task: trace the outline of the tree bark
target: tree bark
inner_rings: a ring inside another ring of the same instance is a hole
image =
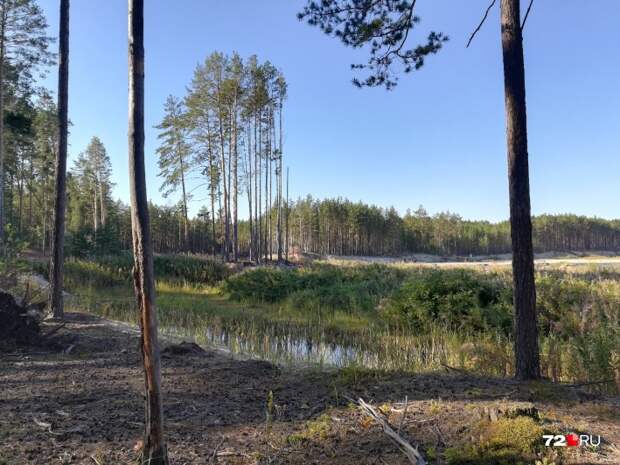
[[[140,313],[141,345],[145,376],[145,430],[141,462],[153,465],[168,465],[168,459],[164,436],[163,413],[161,387],[160,355],[158,342],[152,248],[150,233],[148,202],[146,188],[144,150],[144,4],[144,0],[128,0],[129,26],[128,36],[129,54],[129,171],[134,262],[134,286],[138,309]]]
[[[503,55],[507,128],[508,167],[511,235],[513,256],[512,262],[513,274],[513,293],[514,305],[516,378],[521,379],[536,379],[540,377],[540,368],[538,342],[534,269],[529,180],[526,107],[525,74],[519,0],[501,0],[501,31]]]
[[[4,74],[6,51],[6,30],[7,12],[6,5],[4,5],[0,21],[0,254],[4,254],[5,236],[5,183],[4,160],[5,151],[4,136]]]
[[[53,233],[52,255],[50,269],[50,290],[49,305],[54,317],[61,320],[64,316],[63,288],[65,219],[66,209],[66,173],[68,138],[68,93],[69,71],[69,18],[70,0],[60,0],[59,54],[58,107],[58,147],[56,155],[55,172],[54,228]]]
[[[279,105],[279,142],[278,165],[278,174],[277,179],[278,187],[277,191],[278,193],[277,216],[277,245],[278,263],[282,262],[283,256],[282,229],[282,180],[283,174],[282,170],[283,152],[282,113],[283,107],[282,100],[280,100]]]
[[[286,207],[285,230],[285,259],[287,263],[289,260],[289,249],[290,245],[289,232],[289,169],[287,166],[286,185]]]
[[[185,168],[184,161],[182,155],[179,156],[180,168],[181,179],[182,193],[183,215],[183,231],[184,251],[188,252],[191,251],[190,245],[189,230],[188,205],[186,189],[185,178]]]
[[[233,107],[232,126],[233,148],[234,146],[232,163],[233,189],[233,200],[232,214],[233,230],[233,261],[237,263],[238,259],[239,248],[238,241],[238,162],[239,156],[238,149],[237,106],[236,97]]]

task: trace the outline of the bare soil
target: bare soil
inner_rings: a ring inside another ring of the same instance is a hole
[[[455,371],[432,374],[379,374],[354,370],[325,372],[317,369],[283,369],[262,361],[233,359],[229,354],[208,350],[203,353],[165,355],[162,359],[166,425],[171,463],[180,464],[407,464],[406,458],[374,422],[348,401],[360,397],[378,407],[393,426],[425,455],[429,463],[445,463],[443,452],[449,447],[463,447],[472,442],[473,427],[481,421],[517,409],[537,409],[547,430],[600,434],[604,442],[598,449],[570,448],[555,463],[592,464],[620,464],[620,399],[593,395],[576,388],[560,387],[545,383],[518,383],[512,380],[481,378]],[[143,381],[136,333],[91,315],[69,314],[62,332],[74,341],[70,353],[42,352],[38,349],[0,355],[0,464],[81,464],[100,465],[136,463],[143,426]]]

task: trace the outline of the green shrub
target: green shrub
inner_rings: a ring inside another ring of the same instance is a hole
[[[107,287],[131,283],[133,266],[134,264],[132,255],[128,253],[123,253],[118,255],[102,256],[92,260],[70,259],[65,263],[66,284],[69,289],[82,286]],[[174,280],[192,284],[214,285],[224,279],[230,273],[224,264],[210,260],[183,256],[155,256],[154,261],[154,270],[156,279]]]
[[[372,310],[381,297],[389,295],[400,283],[405,275],[403,271],[390,267],[379,265],[352,267],[338,267],[330,265],[320,264],[298,269],[257,267],[230,277],[225,281],[224,290],[235,300],[254,303],[267,302],[281,302],[288,298],[288,305],[298,309],[335,311],[333,310],[343,310],[348,312]]]
[[[297,270],[293,270],[276,268],[267,268],[262,267],[247,270],[243,272],[229,277],[224,283],[224,290],[235,300],[253,303],[262,302],[277,302],[282,300],[301,287],[301,282]]]
[[[503,280],[494,276],[463,270],[424,270],[412,275],[392,296],[386,304],[385,313],[388,318],[404,323],[420,331],[428,331],[431,326],[438,324],[453,329],[466,329],[476,331],[492,328],[509,335],[511,324],[511,293],[509,285]]]
[[[204,284],[213,285],[218,283],[227,277],[230,273],[229,269],[222,263],[217,261],[188,256],[156,256],[154,259],[154,268],[156,278],[165,278],[178,279],[193,284]]]
[[[287,306],[292,309],[299,310],[303,312],[312,312],[317,313],[342,311],[348,313],[354,313],[360,311],[372,311],[378,300],[372,295],[371,290],[366,287],[366,283],[346,283],[296,291],[290,295],[287,301]]]

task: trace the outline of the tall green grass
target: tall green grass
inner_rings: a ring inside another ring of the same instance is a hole
[[[201,342],[225,346],[230,350],[277,361],[306,362],[412,371],[433,370],[445,364],[486,375],[509,376],[513,374],[512,339],[512,296],[509,272],[453,269],[407,268],[382,265],[336,266],[321,264],[298,268],[257,267],[233,275],[221,264],[192,258],[158,257],[156,264],[159,320],[164,331],[194,337]],[[541,360],[544,375],[556,381],[579,382],[620,379],[620,283],[610,272],[600,276],[590,270],[570,273],[555,269],[537,273]],[[130,275],[131,263],[125,258],[110,258],[94,262],[72,261],[67,264],[68,287],[84,291],[73,305],[115,319],[136,322]],[[600,389],[613,389],[614,383],[606,383]]]

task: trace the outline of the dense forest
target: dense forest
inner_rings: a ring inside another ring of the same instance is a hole
[[[159,165],[163,180],[161,187],[163,193],[178,198],[179,202],[170,206],[150,204],[154,251],[161,253],[188,252],[224,255],[231,259],[277,256],[280,242],[281,255],[296,252],[342,255],[391,255],[411,253],[428,253],[446,255],[497,254],[510,252],[510,223],[466,220],[454,213],[444,212],[430,215],[422,206],[401,216],[394,208],[384,208],[339,198],[319,200],[311,197],[287,201],[283,176],[279,119],[285,88],[282,76],[270,65],[262,72],[254,57],[249,60],[242,84],[253,92],[256,85],[265,92],[262,96],[252,93],[252,107],[246,100],[233,118],[216,106],[218,95],[209,95],[199,80],[208,79],[207,68],[224,65],[228,58],[215,53],[196,70],[189,96],[182,100],[172,97],[166,102],[166,115],[160,126]],[[38,91],[10,98],[6,136],[5,185],[7,240],[18,249],[30,248],[47,254],[51,251],[55,152],[57,143],[56,105],[46,91]],[[94,136],[70,167],[67,182],[67,253],[78,256],[105,254],[131,247],[131,226],[129,206],[112,196],[111,163],[104,142]],[[533,217],[534,248],[537,252],[556,251],[620,250],[620,221],[565,214]],[[203,180],[198,186],[207,192],[208,201],[192,218],[187,212],[193,200],[185,180],[196,175]],[[252,83],[251,79],[263,79],[267,70],[272,76],[271,85]]]

